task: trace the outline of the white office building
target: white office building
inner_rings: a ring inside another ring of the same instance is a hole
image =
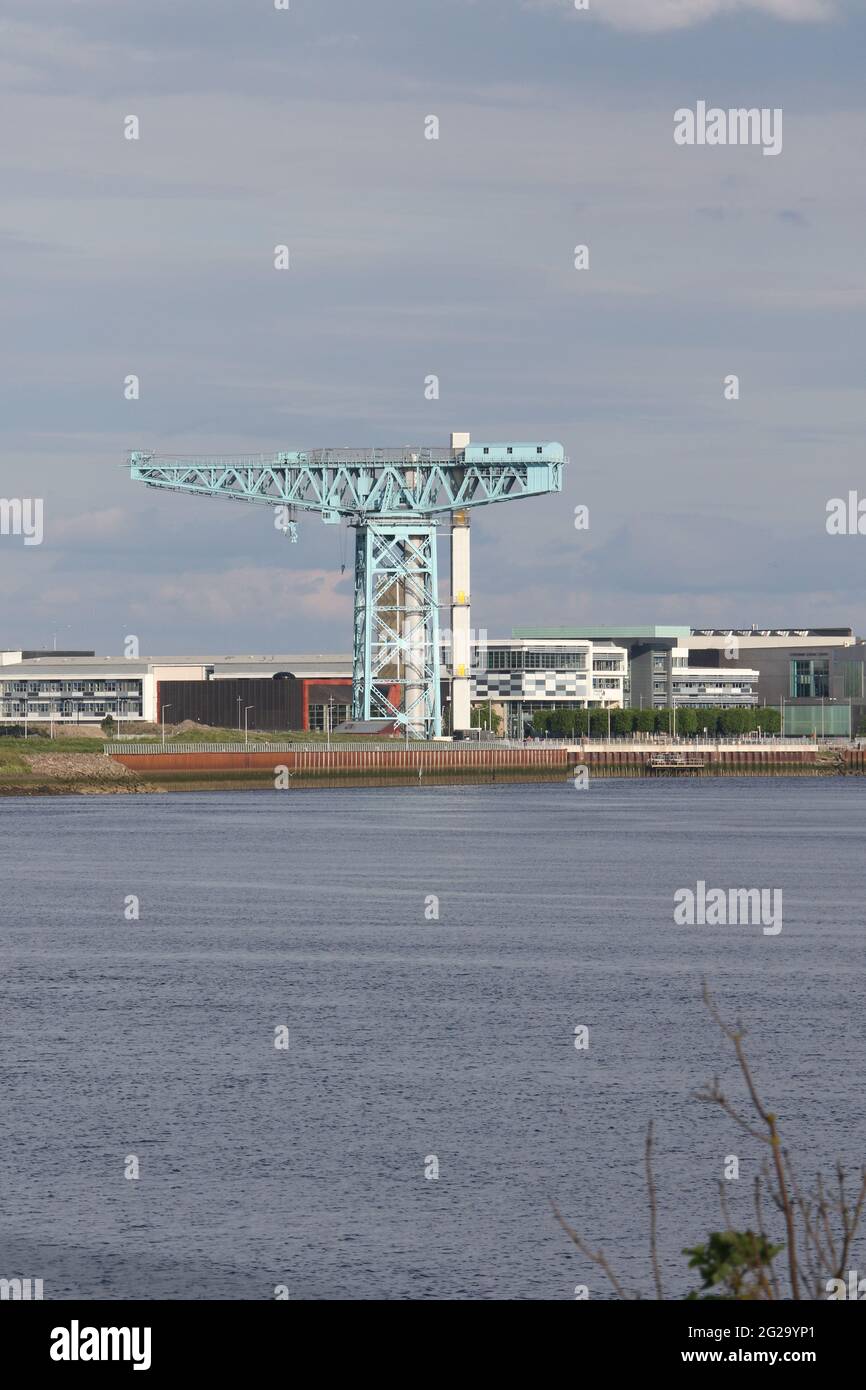
[[[628,671],[628,657],[625,649],[612,643],[586,640],[537,640],[512,638],[488,642],[473,649],[471,685],[471,698],[474,705],[488,704],[504,716],[505,731],[509,736],[522,737],[535,712],[559,709],[606,709],[623,707]]]
[[[672,649],[670,671],[667,677],[670,683],[668,703],[674,708],[688,706],[711,708],[755,707],[758,703],[758,687],[759,673],[757,669],[690,666],[690,653],[688,649],[680,647]]]

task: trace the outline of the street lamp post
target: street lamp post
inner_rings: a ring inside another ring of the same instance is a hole
[[[245,745],[248,744],[248,712],[254,709],[254,705],[247,705],[244,710],[244,723]]]
[[[162,748],[165,748],[165,713],[166,709],[171,708],[171,704],[163,704],[161,708]]]
[[[237,699],[237,705],[238,709],[237,718],[237,725],[238,731],[240,731],[241,725],[241,707],[243,702],[243,698],[240,695]]]

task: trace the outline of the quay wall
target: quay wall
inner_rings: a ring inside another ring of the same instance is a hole
[[[338,746],[332,749],[270,745],[266,748],[182,748],[124,747],[106,750],[110,757],[141,777],[230,773],[272,774],[280,765],[301,776],[416,775],[440,776],[513,772],[525,777],[535,772],[546,778],[582,766],[598,776],[733,775],[814,775],[819,773],[866,772],[866,754],[860,749],[831,754],[815,745],[743,747],[714,746],[688,749],[675,745],[602,747],[572,745],[493,747],[414,745],[397,744],[388,747]]]

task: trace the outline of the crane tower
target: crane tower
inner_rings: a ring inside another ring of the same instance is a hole
[[[353,718],[393,718],[412,736],[427,738],[441,736],[439,601],[436,528],[443,520],[451,522],[453,730],[469,726],[469,513],[474,507],[561,491],[564,450],[558,443],[472,444],[468,434],[454,434],[449,447],[327,448],[269,455],[169,457],[141,451],[129,453],[130,478],[148,486],[199,495],[220,496],[284,509],[282,527],[295,541],[297,512],[317,512],[326,524],[349,523],[355,530],[353,677]]]

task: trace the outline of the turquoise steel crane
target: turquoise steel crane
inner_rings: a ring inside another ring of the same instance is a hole
[[[324,449],[253,456],[211,457],[168,457],[140,451],[129,453],[130,478],[152,487],[268,505],[283,510],[276,520],[293,541],[297,539],[297,512],[317,512],[327,525],[347,521],[356,531],[353,660],[353,718],[393,718],[411,735],[430,738],[441,735],[436,527],[440,519],[484,505],[561,491],[564,450],[558,443],[516,443],[412,448]],[[399,701],[390,698],[395,688],[402,692]]]

